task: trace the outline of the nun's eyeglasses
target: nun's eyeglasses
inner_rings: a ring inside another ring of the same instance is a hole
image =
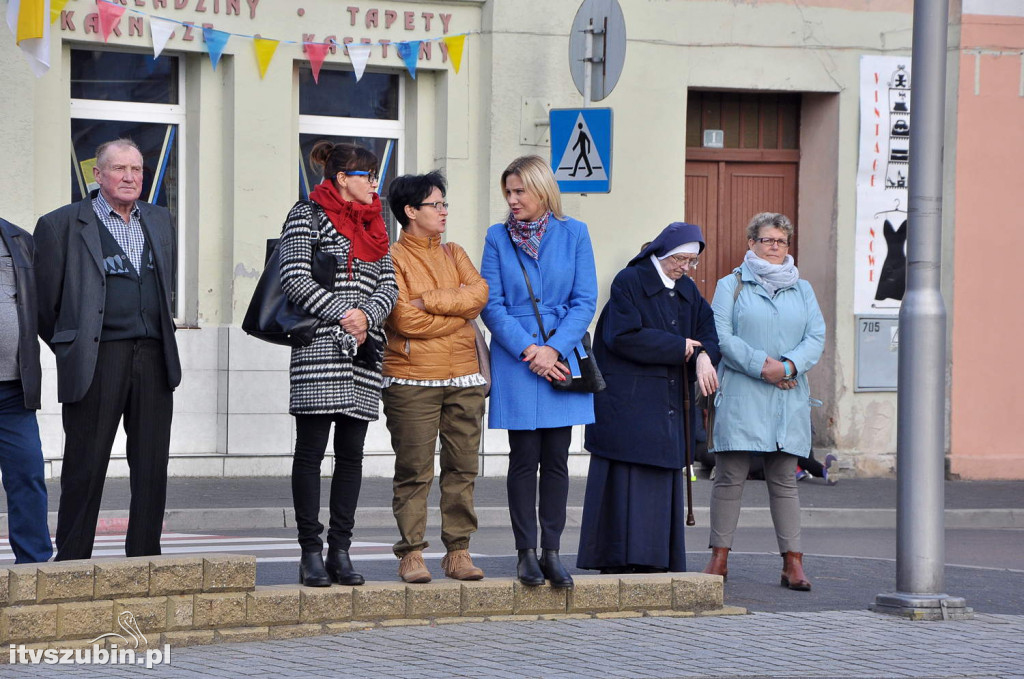
[[[684,266],[690,269],[696,269],[699,264],[700,256],[692,256],[677,254],[666,258],[676,264]]]

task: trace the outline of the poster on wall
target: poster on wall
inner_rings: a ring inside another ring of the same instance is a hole
[[[909,56],[862,56],[860,75],[860,129],[857,183],[854,306],[854,314],[898,314],[906,287],[906,261],[908,180],[910,155],[911,95],[911,60]]]

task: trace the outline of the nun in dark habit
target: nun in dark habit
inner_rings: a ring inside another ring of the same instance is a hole
[[[595,423],[586,427],[585,447],[591,454],[576,567],[610,573],[685,572],[684,515],[684,472],[686,451],[684,425],[683,389],[694,389],[694,381],[703,394],[711,394],[719,387],[716,369],[720,356],[713,312],[687,273],[696,269],[705,243],[699,226],[678,221],[669,225],[615,276],[609,300],[599,316],[593,350],[608,387],[594,396]],[[683,382],[683,363],[688,364],[689,385]]]

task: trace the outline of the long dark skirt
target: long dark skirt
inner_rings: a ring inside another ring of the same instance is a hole
[[[583,569],[627,569],[634,568],[686,572],[684,534],[685,518],[684,471],[613,461],[591,454],[584,505],[577,567]]]

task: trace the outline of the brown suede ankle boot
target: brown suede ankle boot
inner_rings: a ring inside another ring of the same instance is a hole
[[[408,583],[426,583],[431,581],[431,575],[424,562],[421,551],[418,550],[407,553],[401,560],[398,572],[402,580]]]
[[[445,573],[446,577],[458,580],[465,580],[469,581],[482,579],[484,576],[484,572],[473,564],[470,553],[466,549],[449,551],[441,561],[441,565]]]
[[[786,552],[782,554],[784,561],[783,570],[781,576],[781,585],[793,590],[802,591],[810,591],[811,585],[804,572],[802,564],[802,558],[803,554],[799,552]]]
[[[702,573],[720,575],[723,577],[723,581],[727,580],[728,569],[727,565],[728,555],[731,548],[717,547],[712,547],[712,556]]]

